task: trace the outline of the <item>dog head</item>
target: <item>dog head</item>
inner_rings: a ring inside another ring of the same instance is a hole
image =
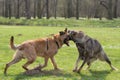
[[[69,46],[69,41],[65,39],[69,38],[68,37],[68,32],[66,27],[64,31],[60,31],[59,34],[64,44],[67,44],[65,45]]]
[[[56,40],[60,40],[57,42],[59,42],[62,44],[60,45],[65,44],[68,46],[69,46],[69,41],[65,39],[68,38],[68,32],[66,27],[64,31],[58,31],[60,32],[56,35],[54,35],[54,37]]]
[[[75,42],[76,43],[83,43],[84,41],[84,36],[85,36],[84,32],[80,31],[69,30],[68,33],[68,38],[65,40],[71,40]]]

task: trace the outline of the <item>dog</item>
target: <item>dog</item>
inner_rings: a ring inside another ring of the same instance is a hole
[[[8,63],[6,65],[4,70],[4,74],[7,74],[7,71],[9,67],[13,64],[17,63],[18,62],[22,59],[26,58],[27,60],[27,61],[22,67],[26,70],[30,70],[27,67],[35,61],[37,56],[45,58],[44,59],[44,64],[42,65],[40,65],[34,69],[40,69],[40,70],[45,67],[47,66],[48,60],[50,58],[52,63],[54,67],[54,69],[60,69],[57,66],[57,65],[54,59],[55,54],[59,51],[57,50],[61,48],[63,44],[67,44],[65,45],[69,46],[69,43],[66,41],[65,43],[65,39],[67,36],[67,27],[64,31],[60,31],[57,35],[56,33],[53,37],[48,38],[44,38],[32,40],[29,40],[24,42],[18,46],[15,46],[14,43],[14,37],[12,36],[10,40],[10,45],[11,49],[15,50],[16,52],[13,57],[12,61],[11,61]]]
[[[67,40],[71,40],[75,43],[79,53],[78,59],[76,61],[75,66],[73,70],[73,72],[77,72],[79,73],[86,62],[88,66],[89,69],[90,67],[92,62],[98,59],[102,61],[106,61],[110,66],[112,70],[118,70],[114,67],[113,67],[110,60],[103,49],[101,45],[98,41],[98,40],[92,38],[87,35],[84,35],[86,34],[82,31],[73,31],[75,30],[71,31],[73,30],[68,30],[68,34],[69,34],[68,38],[64,39],[67,41]],[[79,60],[83,60],[83,61],[82,65],[78,68],[78,63],[81,61]]]

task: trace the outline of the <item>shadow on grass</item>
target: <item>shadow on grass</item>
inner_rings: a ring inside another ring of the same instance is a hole
[[[31,70],[29,71],[27,71],[21,74],[15,75],[17,76],[13,79],[15,80],[19,80],[30,79],[36,77],[40,77],[38,78],[43,77],[47,77],[51,76],[56,77],[62,77],[60,76],[67,78],[72,78],[73,76],[73,75],[67,72],[58,70],[42,70],[44,71],[33,70],[35,71]]]
[[[56,70],[42,70],[44,71],[30,70],[32,71],[27,71],[21,74],[15,75],[17,76],[13,79],[16,80],[21,80],[35,78],[49,77],[50,76],[54,78],[55,77],[61,77],[71,79],[78,80],[78,78],[79,76],[79,79],[84,80],[105,80],[108,74],[110,74],[111,71],[103,70],[105,71],[97,71],[89,70],[89,71],[91,75],[81,73],[76,75],[76,72],[75,75],[64,71]]]
[[[111,71],[103,70],[105,71],[96,71],[90,70],[88,71],[92,74],[90,75],[88,75],[80,73],[81,79],[82,80],[105,80],[107,76],[107,75],[111,73]]]

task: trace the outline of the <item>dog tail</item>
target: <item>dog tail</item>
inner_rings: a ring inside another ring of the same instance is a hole
[[[11,36],[10,41],[10,45],[11,49],[16,50],[17,48],[14,44],[14,38],[15,37]]]

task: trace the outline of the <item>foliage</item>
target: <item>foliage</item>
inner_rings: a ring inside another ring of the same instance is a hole
[[[119,24],[120,20],[118,17],[118,19],[110,20],[102,19],[104,20],[99,20],[95,18],[88,19],[84,18],[80,18],[80,20],[76,20],[75,18],[66,19],[57,17],[59,18],[56,19],[52,18],[48,19],[43,18],[41,19],[30,19],[32,20],[23,18],[19,19],[11,18],[11,19],[0,17],[0,24],[3,25],[22,25],[37,26],[52,26],[50,27],[54,26],[59,27],[65,26],[63,27],[120,27],[120,22]]]
[[[0,28],[0,80],[43,80],[86,80],[119,80],[120,78],[120,74],[119,76],[120,70],[120,65],[119,67],[120,61],[120,53],[119,55],[120,49],[120,28],[114,28],[111,26],[116,26],[113,23],[117,24],[116,23],[118,20],[111,22],[113,21],[106,21],[100,22],[96,20],[91,20],[93,21],[87,20],[76,21],[71,19],[72,20],[67,20],[67,21],[63,19],[59,19],[59,21],[65,25],[67,23],[69,23],[71,27],[67,27],[69,28],[67,29],[81,30],[83,31],[90,36],[94,38],[98,39],[103,46],[113,65],[119,69],[119,71],[111,71],[109,66],[107,63],[99,61],[94,62],[91,67],[90,70],[86,70],[84,69],[88,66],[86,64],[80,74],[74,73],[72,71],[73,68],[78,55],[77,49],[73,43],[74,42],[70,42],[70,47],[68,47],[65,45],[61,48],[55,57],[55,59],[58,65],[58,67],[62,69],[62,71],[54,71],[51,62],[49,62],[47,67],[43,69],[46,72],[44,73],[43,73],[31,76],[23,75],[22,72],[24,72],[23,68],[21,67],[25,62],[27,60],[23,60],[16,64],[11,66],[8,70],[8,75],[6,76],[4,76],[3,71],[6,63],[10,61],[12,58],[14,51],[9,48],[9,40],[12,35],[15,37],[15,44],[19,44],[24,41],[26,40],[44,37],[49,37],[49,34],[54,34],[61,30],[62,30],[67,26],[63,27],[41,27],[43,26],[38,27],[32,26],[34,27],[28,26],[11,26],[1,25]],[[37,60],[28,68],[32,68],[39,64],[39,63],[43,63],[43,58],[39,57],[41,58],[37,58]],[[82,27],[72,27],[73,25],[70,24],[77,23]],[[50,19],[52,22],[52,20],[56,21],[54,19]],[[81,21],[85,22],[84,25]],[[101,26],[105,26],[107,28],[105,28]],[[109,26],[113,28],[108,28]],[[94,26],[91,24],[94,23]],[[96,24],[97,26],[96,28],[95,26]],[[62,22],[66,21],[65,22],[65,23]],[[21,34],[21,36],[18,35]],[[43,18],[42,21],[44,20]]]
[[[45,17],[48,19],[51,17],[63,17],[67,18],[76,17],[77,20],[80,17],[96,18],[100,18],[105,17],[109,19],[120,17],[120,6],[117,4],[120,4],[120,1],[118,0],[0,0],[0,16],[7,17],[7,18],[11,18],[12,16],[18,19],[18,18],[22,17],[26,17],[26,19],[30,19],[31,17],[36,18],[36,17],[40,18]]]

